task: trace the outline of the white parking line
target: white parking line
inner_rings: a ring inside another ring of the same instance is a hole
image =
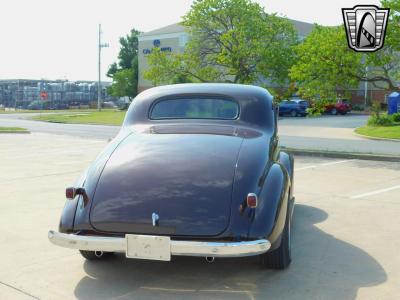
[[[356,199],[365,197],[382,193],[397,189],[400,189],[400,185],[395,186],[384,189],[378,190],[366,193],[358,195],[352,196],[351,199]]]
[[[314,165],[308,166],[297,168],[295,168],[295,171],[298,171],[310,169],[318,167],[328,166],[332,165],[345,163],[348,162],[353,161],[353,159],[348,159],[350,160],[345,160],[337,161],[326,163]]]

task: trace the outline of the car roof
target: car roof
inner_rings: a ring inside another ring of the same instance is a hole
[[[240,84],[220,83],[187,83],[185,84],[181,84],[165,85],[151,88],[144,91],[139,95],[146,96],[154,95],[156,94],[160,97],[165,95],[178,94],[219,94],[229,96],[235,96],[238,92],[243,93],[250,95],[264,94],[266,96],[272,101],[272,97],[270,93],[265,89],[257,86]]]
[[[132,101],[123,126],[138,123],[146,123],[150,122],[148,115],[153,103],[161,99],[181,97],[205,96],[214,97],[224,97],[229,98],[238,102],[240,107],[240,115],[238,120],[246,123],[263,127],[272,127],[273,97],[266,89],[256,86],[239,84],[217,83],[194,83],[189,84],[182,84],[168,85],[151,88],[141,93]]]

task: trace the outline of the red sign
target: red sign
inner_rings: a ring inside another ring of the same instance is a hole
[[[40,98],[43,100],[47,100],[48,96],[48,93],[44,91],[41,91],[40,94]]]

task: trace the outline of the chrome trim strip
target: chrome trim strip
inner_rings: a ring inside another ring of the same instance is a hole
[[[126,246],[125,238],[113,237],[87,236],[82,236],[73,234],[69,234],[61,233],[54,231],[50,230],[48,234],[49,240],[55,245],[67,248],[83,250],[92,251],[117,252],[125,252],[125,244]]]
[[[270,242],[266,240],[245,241],[241,242],[207,242],[185,241],[175,241],[171,240],[171,255],[193,256],[197,256],[228,257],[232,257],[249,256],[256,255],[264,253],[269,250],[271,246]]]
[[[171,240],[171,255],[190,256],[197,256],[204,257],[208,256],[217,257],[234,257],[258,255],[266,252],[270,249],[271,245],[269,241],[264,239],[259,240],[238,242],[211,242],[189,241],[179,241]],[[93,251],[116,252],[126,252],[126,239],[119,237],[82,236],[71,234],[60,233],[52,230],[48,233],[49,241],[58,246],[74,249]]]

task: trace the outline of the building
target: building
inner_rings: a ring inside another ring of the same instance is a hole
[[[152,48],[159,47],[161,51],[166,51],[174,53],[182,53],[189,38],[189,34],[185,31],[185,27],[177,23],[144,33],[139,36],[139,47],[138,52],[139,70],[138,93],[153,86],[152,83],[143,78],[143,71],[148,68],[146,57],[151,51]],[[314,25],[309,23],[289,19],[293,24],[297,30],[299,39],[304,39],[313,29]]]
[[[98,89],[97,82],[91,81],[46,80],[18,79],[11,79],[9,80],[0,80],[0,105],[6,107],[21,108],[40,107],[48,109],[66,108],[72,106],[93,106],[97,105],[97,91]],[[109,82],[102,82],[102,100],[115,100],[107,94],[106,89],[110,84]]]
[[[139,69],[138,92],[140,92],[153,86],[151,82],[143,78],[143,71],[148,68],[146,57],[154,47],[159,47],[162,51],[166,51],[174,53],[182,53],[189,38],[189,34],[185,31],[185,27],[177,23],[144,33],[139,36],[139,44],[138,55]],[[363,104],[367,102],[369,104],[373,101],[385,102],[389,91],[378,89],[371,84],[360,83],[359,87],[353,90],[346,91],[345,95],[350,93],[350,97],[353,104]],[[288,19],[292,22],[296,29],[300,40],[304,39],[313,29],[314,25],[309,23]]]
[[[176,53],[181,53],[184,49],[189,37],[187,32],[185,31],[185,27],[177,23],[165,27],[141,34],[138,39],[139,40],[138,51],[138,66],[139,70],[138,79],[138,93],[153,86],[151,82],[144,79],[143,73],[148,67],[146,56],[150,53],[152,48],[156,47],[160,47],[161,51],[166,51]]]

